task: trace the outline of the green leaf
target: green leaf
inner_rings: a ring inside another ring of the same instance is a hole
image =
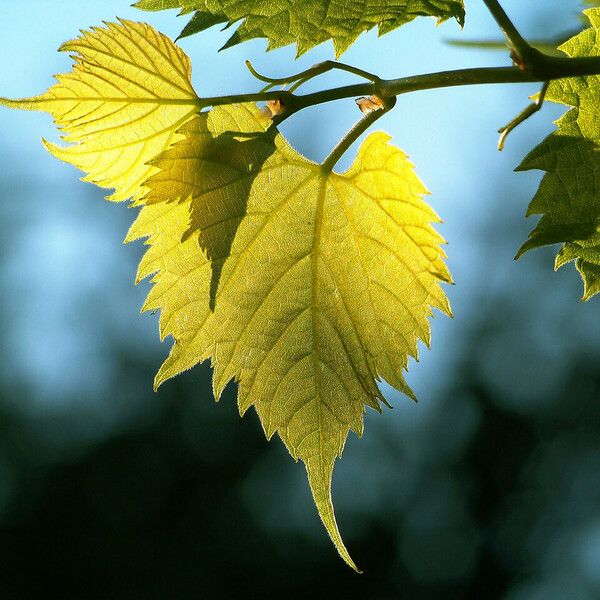
[[[339,3],[331,3],[327,0],[285,0],[278,2],[259,0],[141,0],[133,6],[148,11],[179,8],[181,14],[195,13],[180,35],[184,37],[204,30],[218,23],[232,24],[241,21],[240,25],[224,47],[228,47],[255,38],[268,38],[269,50],[296,43],[298,56],[332,38],[337,58],[347,50],[360,34],[378,26],[380,36],[420,16],[432,16],[442,21],[455,17],[462,26],[465,12],[463,0],[349,0]]]
[[[71,73],[56,76],[57,83],[42,95],[22,100],[0,99],[0,104],[14,108],[50,112],[62,133],[63,140],[72,144],[65,147],[45,142],[47,149],[56,157],[72,164],[87,174],[84,180],[116,191],[108,198],[117,202],[131,198],[137,202],[144,194],[143,183],[156,169],[146,163],[181,137],[175,131],[197,113],[197,96],[191,84],[191,64],[185,53],[168,38],[146,24],[121,21],[85,32],[82,36],[61,46],[60,51],[74,53],[75,64]]]
[[[528,155],[518,169],[522,170],[539,169],[546,172],[538,191],[528,209],[527,216],[536,214],[543,215],[525,243],[519,251],[517,257],[531,249],[550,244],[564,243],[555,265],[557,269],[569,262],[576,261],[576,266],[582,276],[585,288],[583,299],[587,300],[600,291],[598,276],[600,265],[598,234],[600,230],[600,124],[598,118],[598,107],[600,103],[600,77],[596,75],[556,80],[550,84],[545,99],[572,107],[557,123],[558,129]],[[592,26],[565,43],[560,49],[568,55],[573,57],[600,56],[600,9],[592,9],[584,11]]]
[[[404,153],[390,145],[386,134],[373,134],[364,142],[352,167],[343,175],[327,172],[293,150],[254,106],[222,107],[198,116],[181,130],[188,137],[160,156],[154,164],[162,170],[148,181],[148,200],[127,239],[147,237],[150,248],[139,267],[138,280],[153,274],[154,286],[143,309],[161,311],[161,337],[174,336],[175,346],[156,378],[156,385],[209,358],[214,366],[214,392],[217,399],[231,378],[239,383],[238,401],[241,414],[254,405],[268,439],[277,432],[294,458],[305,462],[313,497],[323,522],[345,562],[356,568],[344,546],[336,524],[331,497],[331,474],[350,430],[362,435],[365,406],[378,410],[383,399],[376,383],[382,379],[414,398],[402,375],[410,356],[416,356],[418,338],[429,344],[431,306],[449,314],[450,308],[438,281],[451,281],[440,245],[444,241],[429,224],[439,219],[420,197],[425,193]],[[219,263],[220,275],[213,304],[214,272],[209,257]],[[198,238],[206,253],[198,252]]]
[[[335,519],[331,495],[332,471],[350,430],[362,435],[365,406],[378,410],[384,400],[377,383],[384,380],[411,397],[415,397],[402,376],[410,356],[416,357],[418,339],[429,345],[432,307],[450,315],[449,302],[438,283],[451,281],[440,245],[444,242],[430,223],[440,220],[421,198],[426,192],[405,155],[380,132],[365,140],[352,167],[340,176],[295,152],[255,105],[229,106],[198,114],[199,101],[191,86],[189,60],[170,40],[147,25],[123,22],[87,32],[61,49],[74,53],[75,67],[44,95],[20,101],[0,100],[2,104],[15,108],[46,110],[53,115],[70,147],[46,146],[54,155],[86,171],[85,179],[116,190],[110,200],[132,199],[142,207],[126,241],[147,237],[148,250],[140,264],[137,279],[151,277],[154,284],[143,309],[160,311],[160,336],[175,338],[171,353],[156,376],[155,386],[209,358],[214,366],[213,388],[217,400],[230,380],[238,382],[238,404],[242,414],[254,405],[268,439],[277,432],[294,458],[304,461],[317,510],[339,553],[350,566],[356,568],[343,543]]]

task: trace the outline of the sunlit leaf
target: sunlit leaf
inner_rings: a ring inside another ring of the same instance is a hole
[[[365,406],[378,410],[383,399],[378,384],[382,379],[414,398],[403,376],[410,356],[416,357],[418,339],[429,345],[432,307],[449,314],[449,303],[438,283],[451,281],[440,245],[444,242],[430,224],[439,219],[421,198],[426,193],[404,153],[390,145],[388,136],[378,132],[365,140],[352,167],[340,176],[306,159],[287,144],[268,117],[253,105],[229,106],[198,114],[199,101],[191,86],[189,60],[170,40],[146,25],[124,22],[89,31],[62,48],[74,53],[75,67],[44,95],[20,101],[1,100],[2,104],[17,108],[46,110],[54,116],[69,147],[47,146],[52,153],[86,171],[85,179],[116,190],[111,199],[133,198],[142,208],[126,239],[148,238],[149,248],[139,267],[138,280],[151,276],[154,284],[143,308],[161,311],[160,335],[174,337],[172,352],[156,376],[155,386],[209,358],[214,366],[213,388],[217,400],[230,380],[237,381],[240,413],[254,405],[268,439],[277,432],[294,458],[304,462],[316,507],[328,532],[345,562],[356,568],[343,543],[335,519],[331,495],[332,471],[350,430],[362,435]]]
[[[182,136],[176,134],[177,129],[197,112],[197,97],[190,82],[191,68],[189,57],[168,38],[146,24],[123,21],[87,31],[80,37],[61,46],[60,51],[73,53],[75,62],[71,73],[56,76],[57,83],[41,96],[20,100],[0,99],[0,104],[16,108],[50,112],[61,131],[63,140],[72,144],[65,147],[46,142],[46,146],[53,155],[74,165],[86,173],[84,180],[115,191],[109,199],[117,201],[133,198],[136,202],[143,194],[142,184],[155,170],[147,162]]]
[[[437,283],[450,280],[440,245],[443,241],[430,225],[437,215],[420,199],[425,192],[404,153],[390,145],[385,134],[372,134],[363,144],[352,167],[343,175],[328,173],[293,150],[256,107],[232,105],[200,115],[181,130],[188,136],[154,162],[162,170],[148,181],[148,202],[131,230],[129,239],[149,236],[150,249],[141,264],[138,278],[154,275],[154,286],[144,308],[161,311],[161,337],[172,335],[176,345],[155,379],[157,384],[210,357],[214,368],[214,389],[217,399],[231,378],[239,383],[238,400],[241,413],[254,405],[268,438],[277,432],[294,458],[305,462],[313,496],[323,522],[343,558],[353,567],[336,525],[331,498],[331,477],[335,459],[340,456],[349,430],[362,434],[365,406],[378,410],[382,397],[376,382],[381,378],[413,397],[402,375],[410,356],[416,356],[418,338],[429,344],[431,306],[449,313],[448,301]],[[212,262],[198,251],[198,240]],[[215,261],[220,275],[215,284]]]

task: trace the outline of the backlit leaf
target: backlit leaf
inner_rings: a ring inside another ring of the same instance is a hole
[[[345,562],[356,568],[343,544],[335,519],[331,495],[332,471],[350,430],[362,435],[365,406],[378,410],[383,399],[378,384],[382,379],[414,398],[403,377],[410,356],[416,357],[418,339],[429,345],[432,307],[449,314],[450,308],[439,283],[451,281],[440,245],[444,242],[430,224],[439,219],[421,198],[426,192],[405,155],[382,133],[373,134],[363,143],[352,167],[340,176],[308,160],[291,148],[268,118],[254,105],[233,105],[198,114],[199,101],[191,86],[189,60],[170,40],[146,25],[124,22],[89,31],[62,48],[74,53],[75,67],[44,95],[20,101],[0,100],[6,106],[50,111],[61,129],[68,147],[47,146],[54,155],[86,171],[86,180],[115,189],[112,199],[132,198],[142,207],[126,241],[147,237],[148,250],[139,266],[138,280],[151,276],[154,284],[143,309],[160,311],[160,335],[176,342],[156,377],[155,386],[209,358],[214,368],[213,387],[217,400],[230,380],[237,381],[240,413],[254,405],[268,439],[277,432],[294,458],[304,462],[315,503],[325,527]]]
[[[172,335],[176,345],[155,379],[157,384],[210,357],[214,368],[214,391],[217,399],[231,378],[239,383],[238,400],[241,414],[254,405],[268,438],[277,432],[294,458],[305,462],[313,496],[323,522],[343,558],[354,567],[338,532],[331,499],[331,479],[334,462],[340,456],[349,430],[362,435],[365,406],[378,410],[383,399],[376,383],[382,378],[413,397],[402,375],[410,356],[416,356],[418,338],[429,344],[431,306],[449,314],[449,306],[438,282],[451,280],[443,261],[442,240],[430,225],[437,215],[420,199],[425,192],[404,154],[382,133],[372,134],[363,144],[352,167],[343,175],[328,173],[293,150],[254,106],[223,107],[198,116],[181,130],[188,136],[153,163],[162,170],[148,181],[148,200],[127,239],[149,236],[150,249],[141,264],[138,279],[154,274],[154,285],[144,309],[161,311],[161,337]],[[214,264],[198,252],[198,240]],[[215,261],[220,275],[215,284]]]
[[[253,38],[268,38],[270,49],[296,43],[298,55],[329,39],[333,40],[336,56],[341,55],[357,38],[360,34],[377,26],[380,34],[385,34],[419,16],[432,16],[441,21],[454,17],[462,25],[464,21],[464,0],[345,0],[335,3],[328,0],[283,0],[278,2],[258,0],[141,0],[134,6],[146,10],[180,9],[180,14],[195,13],[180,35],[185,37],[204,30],[218,23],[233,24],[241,20],[241,24],[226,44],[225,48]]]
[[[147,162],[182,136],[176,134],[177,129],[197,112],[197,97],[191,85],[191,64],[186,54],[168,38],[146,24],[123,21],[87,31],[80,37],[61,46],[60,51],[73,53],[75,62],[72,72],[56,76],[57,83],[42,95],[24,100],[0,100],[0,104],[16,108],[49,112],[62,132],[62,139],[72,144],[65,147],[46,142],[46,146],[53,155],[74,165],[86,173],[84,180],[115,191],[110,200],[120,201],[132,198],[136,202],[143,194],[142,184],[155,170]]]

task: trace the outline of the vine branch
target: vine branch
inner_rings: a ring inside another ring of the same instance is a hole
[[[303,71],[287,77],[274,78],[259,74],[247,60],[246,66],[257,79],[268,84],[262,92],[200,98],[196,103],[200,109],[235,103],[278,101],[284,110],[272,119],[275,126],[295,113],[309,107],[337,100],[362,96],[376,96],[384,102],[384,108],[367,115],[352,128],[323,163],[323,167],[330,170],[354,141],[383,114],[392,108],[397,96],[415,91],[471,85],[539,82],[544,84],[544,91],[551,80],[577,76],[600,75],[600,57],[574,58],[548,55],[535,48],[524,39],[497,0],[483,0],[505,37],[510,50],[514,65],[509,67],[488,67],[461,69],[385,80],[356,67],[333,61],[325,61]],[[327,89],[302,95],[294,93],[296,89],[311,79],[334,69],[344,71],[368,80],[367,82]],[[536,105],[529,107],[503,130],[507,134],[540,107]],[[292,84],[291,90],[272,90],[274,86]]]
[[[599,57],[589,57],[573,58],[562,56],[549,55],[535,48],[524,39],[507,15],[498,0],[483,0],[505,36],[511,51],[511,55],[517,67],[533,76],[537,80],[543,82],[573,76],[582,76],[599,74],[600,62]]]
[[[387,80],[343,86],[302,95],[298,95],[284,90],[199,98],[197,105],[201,108],[247,102],[261,102],[271,100],[280,100],[290,114],[311,106],[342,99],[363,96],[376,95],[382,98],[394,97],[406,93],[423,90],[470,85],[535,82],[540,80],[516,67],[482,67],[439,72]],[[595,72],[600,74],[600,58],[595,64]]]
[[[538,52],[523,38],[510,19],[498,1],[499,0],[483,0],[485,4],[505,36],[510,49],[518,64],[525,64],[531,60],[531,50]]]

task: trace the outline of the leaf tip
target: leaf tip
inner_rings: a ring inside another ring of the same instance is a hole
[[[402,387],[401,391],[411,400],[415,403],[419,403],[416,395],[410,386],[406,385]],[[418,361],[418,357],[416,360]]]
[[[170,379],[183,370],[183,369],[178,370],[174,371],[171,358],[173,354],[173,348],[168,359],[162,364],[155,377],[153,383],[153,389],[156,393],[163,383]],[[161,330],[161,341],[165,338]]]
[[[530,240],[526,242],[518,249],[518,250],[514,257],[515,261],[520,259],[527,251],[531,249],[531,245]]]
[[[220,49],[219,47],[219,52],[220,52],[227,49],[239,44],[243,41],[240,37],[238,31],[235,31],[225,43]],[[182,30],[182,34],[184,33]]]
[[[59,147],[55,144],[42,137],[41,140],[42,144],[47,151],[54,156],[56,156],[56,152],[58,152]]]
[[[333,470],[334,458],[327,464],[323,464],[322,457],[313,457],[312,459],[304,460],[310,486],[317,510],[323,524],[334,545],[340,556],[348,566],[357,573],[363,574],[352,559],[344,543],[339,530],[336,519],[331,494],[331,481]]]
[[[64,148],[42,137],[42,143],[47,152],[56,158],[65,162],[69,162],[67,155]],[[82,180],[86,180],[83,177]]]
[[[381,403],[385,405],[387,408],[391,409],[395,408],[389,402],[383,395],[380,395],[379,399]],[[380,414],[382,412],[381,409],[379,410]]]

